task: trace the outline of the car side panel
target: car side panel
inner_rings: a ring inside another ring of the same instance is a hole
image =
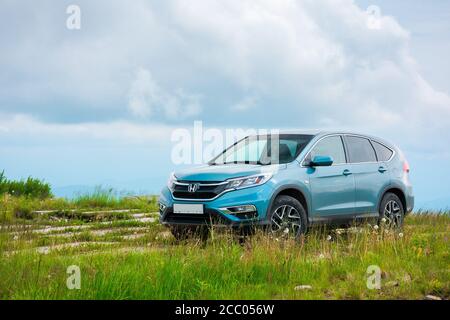
[[[397,149],[396,154],[392,160],[385,164],[389,167],[390,177],[390,181],[389,188],[395,188],[401,190],[405,196],[406,204],[405,212],[411,212],[414,207],[414,197],[413,188],[411,182],[407,173],[403,171],[403,165],[404,159],[401,151]]]
[[[355,180],[353,175],[344,175],[344,170],[349,169],[349,164],[325,167],[309,168],[307,170],[309,176],[309,180],[311,193],[311,217],[314,218],[338,215],[350,215],[354,213],[355,193]]]
[[[355,213],[376,213],[380,199],[380,191],[390,185],[390,176],[388,167],[382,163],[362,163],[351,165],[355,180],[356,191],[355,194]],[[388,171],[382,172],[378,171],[382,166]]]

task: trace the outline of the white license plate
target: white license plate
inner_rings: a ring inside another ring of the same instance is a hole
[[[173,212],[176,214],[202,214],[204,213],[203,206],[202,204],[174,204],[173,207]]]

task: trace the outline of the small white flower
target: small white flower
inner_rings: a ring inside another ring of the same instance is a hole
[[[339,230],[338,229],[336,233],[339,235],[341,235],[342,232]]]
[[[403,233],[399,233],[398,235],[401,239],[404,235]]]
[[[374,229],[377,230],[379,229],[378,225],[374,225]]]
[[[381,221],[381,222],[385,223],[387,221],[386,218],[382,218]]]
[[[325,255],[321,253],[319,256],[319,259],[324,259],[325,257]]]
[[[331,235],[328,235],[327,237],[327,241],[331,241],[332,239]]]

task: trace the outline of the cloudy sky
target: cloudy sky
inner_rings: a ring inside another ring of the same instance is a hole
[[[175,128],[191,128],[195,120],[202,120],[205,127],[226,128],[308,128],[345,129],[374,134],[393,141],[404,150],[412,168],[418,205],[434,207],[450,206],[447,182],[450,178],[450,38],[450,2],[443,0],[372,0],[272,0],[118,1],[27,1],[0,0],[0,170],[5,169],[7,177],[22,178],[30,175],[43,178],[59,190],[63,187],[78,188],[102,184],[135,191],[157,192],[176,167],[171,161],[171,134]],[[81,10],[81,30],[71,30],[66,27],[67,6],[77,4]]]

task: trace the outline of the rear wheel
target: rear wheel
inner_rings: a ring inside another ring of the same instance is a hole
[[[403,225],[404,215],[404,210],[403,205],[401,201],[397,195],[393,193],[386,193],[383,198],[380,205],[379,212],[380,215],[379,224],[386,227],[390,229],[401,229]]]
[[[307,232],[307,222],[306,211],[300,202],[292,197],[283,195],[277,197],[274,202],[271,209],[270,233],[277,238],[292,238],[296,239]]]

